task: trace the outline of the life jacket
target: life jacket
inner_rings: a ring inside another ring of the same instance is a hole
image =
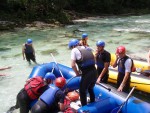
[[[81,46],[79,46],[76,48],[80,51],[81,55],[81,59],[80,60],[76,60],[76,62],[80,70],[82,71],[82,69],[85,69],[91,66],[94,66],[95,65],[95,61],[93,53],[89,50],[85,48],[81,48]]]
[[[104,62],[107,56],[107,54],[111,55],[106,51],[104,49],[104,52],[100,53],[99,52],[96,58],[96,63],[98,67],[99,68],[103,69],[104,67]],[[109,60],[109,62],[110,62],[110,61]]]
[[[27,93],[31,100],[32,98],[32,100],[36,99],[41,95],[38,91],[41,87],[45,86],[44,82],[42,77],[38,76],[33,78],[32,78],[27,81],[24,87],[24,89],[25,89]]]
[[[50,107],[55,101],[55,96],[56,92],[60,89],[59,88],[53,85],[49,85],[49,89],[46,90],[40,97],[40,99]]]
[[[119,58],[118,65],[118,70],[119,72],[124,74],[125,72],[125,64],[126,60],[130,57],[126,56],[124,57],[120,59]],[[130,58],[132,62],[131,71],[132,72],[136,71],[135,70],[134,63],[132,59]]]
[[[33,49],[31,45],[25,44],[25,53],[33,53]]]

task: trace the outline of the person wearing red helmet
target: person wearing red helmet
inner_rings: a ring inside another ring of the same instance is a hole
[[[96,70],[95,65],[95,61],[93,53],[89,49],[84,46],[79,46],[79,41],[76,39],[72,39],[69,43],[68,45],[71,50],[71,66],[76,75],[76,76],[80,76],[81,74],[81,80],[79,89],[80,97],[81,97],[80,99],[82,106],[87,105],[87,98],[86,100],[87,94],[87,90],[90,96],[90,102],[94,102],[95,100],[95,95],[93,89],[96,82],[97,71]]]
[[[55,83],[54,81],[55,85],[51,85],[49,86],[50,88],[43,93],[40,97],[39,99],[34,105],[31,109],[31,113],[47,113],[56,112],[63,111],[67,108],[66,107],[64,104],[65,95],[63,91],[62,90],[63,87],[65,86],[66,82],[65,78],[61,77],[57,77],[59,78],[56,78]]]
[[[23,59],[24,61],[26,57],[26,59],[29,63],[30,65],[31,63],[31,61],[29,60],[31,60],[36,63],[35,54],[35,50],[32,43],[32,39],[27,39],[26,43],[24,45],[23,43],[22,50]]]
[[[97,67],[98,75],[97,83],[102,82],[103,83],[107,83],[109,75],[109,67],[111,59],[111,56],[109,52],[104,49],[105,45],[105,42],[101,40],[100,40],[96,42],[97,49],[96,50],[95,56],[96,62]]]
[[[123,46],[119,46],[118,48],[117,46],[116,53],[116,60],[113,65],[114,68],[118,66],[118,70],[117,85],[118,90],[117,88],[117,90],[122,92],[122,91],[127,93],[129,92],[130,84],[130,75],[132,71],[133,61],[133,60],[126,55],[126,48]]]
[[[53,82],[54,79],[55,81],[55,75],[52,73],[48,72],[44,77],[44,78],[40,76],[38,76],[31,78],[26,81],[26,85],[25,83],[23,90],[22,88],[21,91],[18,93],[17,98],[16,105],[12,107],[7,111],[11,112],[10,111],[12,112],[15,108],[16,109],[20,108],[20,113],[29,113],[30,105],[30,103],[34,100],[38,99],[40,95],[44,92],[50,87],[47,86]]]

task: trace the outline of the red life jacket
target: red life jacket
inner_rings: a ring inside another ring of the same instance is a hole
[[[28,80],[25,85],[24,88],[27,92],[27,93],[31,100],[32,99],[36,99],[41,95],[38,91],[41,87],[45,86],[44,82],[42,77],[38,76],[39,77],[35,77]]]

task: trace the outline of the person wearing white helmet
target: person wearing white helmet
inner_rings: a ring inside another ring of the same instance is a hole
[[[44,78],[40,76],[38,76],[31,78],[26,81],[26,85],[25,83],[23,90],[22,88],[21,91],[18,93],[17,98],[16,105],[12,107],[8,110],[9,112],[10,113],[11,110],[11,112],[15,109],[21,108],[20,109],[20,113],[29,113],[30,105],[30,103],[34,100],[39,98],[49,87],[48,85],[52,83],[53,81],[54,79],[55,81],[55,75],[52,73],[48,72],[44,77]]]
[[[22,50],[23,59],[24,61],[26,57],[26,59],[29,63],[30,64],[31,64],[31,60],[36,63],[35,52],[35,50],[32,43],[33,42],[32,39],[27,39],[26,43],[24,45],[23,43]]]
[[[71,66],[76,75],[76,76],[80,76],[81,74],[81,80],[79,90],[80,95],[80,99],[82,106],[87,105],[87,98],[86,100],[87,94],[87,90],[90,96],[90,102],[94,102],[95,100],[95,95],[93,89],[96,82],[97,71],[96,70],[95,65],[95,61],[93,53],[84,46],[79,46],[79,41],[76,39],[72,39],[69,43],[68,45],[71,50]]]

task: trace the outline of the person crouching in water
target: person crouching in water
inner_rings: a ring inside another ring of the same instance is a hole
[[[63,87],[65,86],[66,82],[65,78],[61,77],[57,77],[59,78],[56,78],[55,83],[55,85],[50,85],[50,88],[47,90],[41,95],[39,100],[34,105],[31,109],[31,113],[54,113],[52,112],[56,113],[60,111],[64,111],[66,108],[66,106],[64,104],[65,95],[63,91],[62,90]]]
[[[17,98],[17,102],[15,106],[10,108],[9,112],[6,113],[10,113],[15,109],[21,108],[20,109],[20,113],[29,113],[30,108],[30,104],[33,100],[38,99],[41,94],[46,91],[49,87],[48,85],[54,82],[52,81],[55,80],[55,75],[52,73],[48,72],[45,76],[44,78],[40,76],[37,76],[27,80],[26,84],[25,84],[23,89],[18,93]]]
[[[28,64],[31,64],[31,61],[29,60],[31,60],[37,64],[35,57],[35,50],[32,43],[32,39],[27,39],[27,41],[24,45],[23,43],[22,50],[23,59],[24,61],[26,56],[26,60],[30,63]]]

